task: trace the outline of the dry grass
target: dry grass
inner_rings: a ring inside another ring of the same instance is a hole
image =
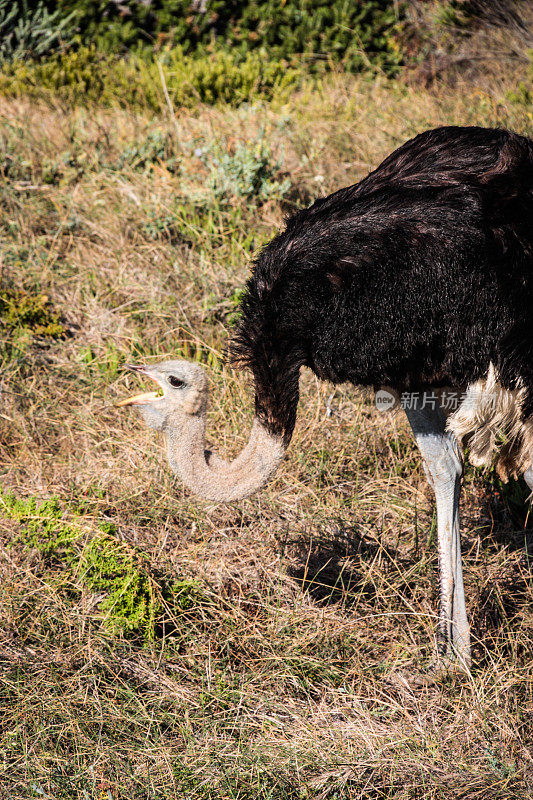
[[[463,495],[467,600],[474,633],[474,669],[467,680],[449,678],[421,687],[413,680],[433,654],[435,629],[436,551],[432,500],[403,417],[381,416],[366,396],[351,387],[338,387],[326,415],[331,388],[304,374],[297,430],[286,461],[272,485],[254,499],[226,507],[205,505],[190,496],[170,475],[161,446],[136,417],[111,407],[132,381],[119,369],[125,361],[187,353],[206,361],[212,382],[210,432],[218,447],[233,454],[243,445],[251,416],[251,392],[245,376],[231,372],[220,360],[235,306],[235,288],[243,285],[254,250],[274,233],[286,208],[359,178],[400,142],[425,128],[446,123],[506,125],[531,135],[532,113],[506,102],[500,86],[491,95],[467,88],[440,95],[368,81],[336,79],[322,90],[303,92],[286,107],[251,106],[239,110],[203,109],[178,117],[179,141],[173,121],[119,112],[49,110],[22,103],[3,104],[0,133],[8,172],[2,187],[2,290],[45,294],[59,314],[66,335],[53,339],[31,333],[31,324],[7,327],[2,345],[1,408],[2,485],[21,499],[59,497],[53,531],[76,533],[74,556],[57,544],[47,551],[28,530],[49,538],[50,521],[38,506],[15,512],[6,505],[1,520],[1,727],[0,796],[8,798],[294,799],[299,798],[450,798],[523,800],[533,796],[532,713],[533,606],[524,485],[500,488],[491,476],[468,472]],[[176,579],[192,589],[182,608],[167,590],[150,638],[109,626],[113,612],[79,566],[102,529],[144,574],[151,592]],[[205,194],[207,166],[193,151],[219,139],[227,149],[262,133],[294,185],[284,201],[221,203]],[[169,136],[164,157],[144,166],[132,153],[155,127]]]

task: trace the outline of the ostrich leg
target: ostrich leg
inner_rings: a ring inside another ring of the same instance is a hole
[[[424,461],[425,469],[435,492],[437,512],[439,574],[439,614],[437,643],[440,660],[445,663],[453,662],[468,667],[471,661],[470,642],[470,630],[466,612],[461,559],[459,515],[459,500],[463,465],[456,437],[446,430],[446,418],[439,405],[435,408],[409,409],[406,413]]]

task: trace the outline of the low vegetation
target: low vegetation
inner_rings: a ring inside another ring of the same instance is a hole
[[[525,69],[482,86],[423,89],[375,75],[335,74],[237,106],[167,104],[158,72],[157,102],[121,108],[71,106],[51,88],[45,106],[40,75],[33,100],[17,90],[1,102],[0,445],[2,455],[0,509],[0,797],[90,800],[416,800],[525,800],[533,795],[533,640],[532,523],[522,482],[503,487],[492,474],[468,471],[463,492],[465,580],[474,637],[474,668],[466,679],[450,676],[426,684],[420,677],[434,650],[437,563],[433,501],[404,418],[378,413],[370,396],[350,386],[330,387],[303,373],[299,421],[287,458],[271,486],[255,498],[228,506],[207,505],[190,496],[169,472],[161,444],[134,414],[113,407],[139,380],[122,370],[125,363],[176,356],[199,360],[207,370],[213,387],[208,429],[216,448],[234,455],[246,440],[253,409],[248,376],[231,371],[223,357],[253,255],[278,229],[286,212],[362,177],[396,146],[419,131],[444,123],[502,125],[533,135],[532,107],[515,86],[528,80]],[[166,72],[171,104],[177,100]]]
[[[267,59],[262,54],[251,53],[241,60],[224,51],[211,55],[190,57],[179,47],[165,54],[163,58],[147,60],[133,55],[127,59],[116,59],[89,46],[65,53],[55,54],[44,61],[16,59],[4,65],[0,72],[0,94],[9,97],[26,97],[64,104],[134,107],[160,112],[165,102],[164,90],[174,106],[195,107],[199,102],[212,103],[220,101],[236,105],[259,98],[283,100],[302,81],[302,68],[288,66],[287,61]]]
[[[240,2],[221,0],[190,2],[186,0],[128,0],[123,4],[97,0],[42,0],[31,4],[24,0],[0,0],[0,28],[4,37],[0,53],[4,58],[38,56],[75,49],[80,45],[96,47],[99,52],[122,56],[134,53],[149,59],[153,53],[178,46],[189,56],[226,52],[245,60],[253,51],[287,61],[304,56],[309,65],[320,61],[342,62],[351,71],[366,67],[369,61],[390,70],[400,63],[402,56],[399,38],[405,17],[405,6],[384,0],[366,0],[354,5],[341,0],[302,0],[297,3],[287,3],[283,0],[260,0],[256,2]]]

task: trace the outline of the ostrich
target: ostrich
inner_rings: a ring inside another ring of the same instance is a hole
[[[299,371],[304,364],[323,380],[389,388],[399,395],[416,399],[404,407],[436,497],[440,585],[436,664],[466,668],[471,664],[470,630],[466,612],[460,549],[459,498],[463,467],[463,442],[468,441],[470,461],[479,466],[495,463],[502,480],[522,475],[533,490],[533,141],[505,130],[476,127],[443,127],[420,134],[397,149],[360,182],[321,199],[290,217],[284,228],[256,258],[242,306],[242,316],[231,349],[235,362],[251,370],[255,384],[255,418],[248,443],[237,458],[229,463],[204,448],[208,383],[200,366],[179,360],[131,368],[154,379],[162,389],[124,400],[120,405],[137,405],[148,425],[164,433],[170,466],[193,492],[212,501],[230,501],[249,496],[265,485],[279,466],[294,430],[299,392]],[[422,401],[425,393],[448,389],[456,390],[461,400],[456,409]]]

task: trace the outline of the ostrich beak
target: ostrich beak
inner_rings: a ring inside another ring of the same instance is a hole
[[[125,364],[125,368],[131,371],[138,372],[146,372],[148,369],[147,365],[143,365]]]
[[[153,402],[161,397],[159,393],[154,391],[154,392],[143,393],[125,399],[116,403],[115,407],[123,407],[133,405],[141,405]],[[132,371],[145,374],[153,380],[157,380],[150,374],[149,369],[146,365],[138,365],[126,364],[125,367]]]

